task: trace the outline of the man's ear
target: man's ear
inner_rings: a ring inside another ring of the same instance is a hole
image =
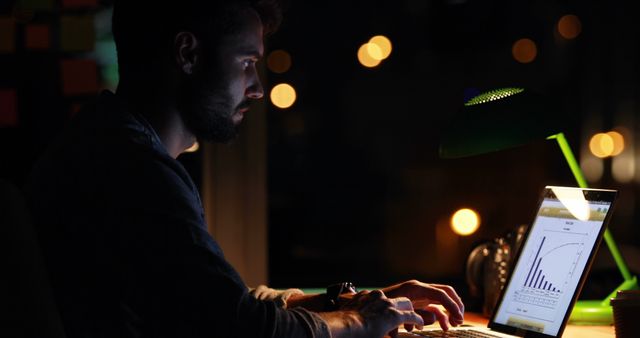
[[[192,74],[199,60],[199,56],[200,50],[199,41],[192,32],[182,31],[177,34],[174,41],[174,47],[176,63],[178,67],[183,73],[188,75]]]

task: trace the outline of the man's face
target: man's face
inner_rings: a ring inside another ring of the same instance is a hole
[[[215,142],[229,142],[236,136],[238,127],[250,105],[250,100],[262,98],[263,90],[257,72],[256,63],[263,53],[263,27],[258,15],[252,10],[246,9],[239,14],[240,23],[236,33],[222,37],[216,45],[211,47],[205,46],[202,55],[206,58],[200,61],[200,65],[186,83],[181,92],[179,103],[183,119],[188,129],[199,139]]]

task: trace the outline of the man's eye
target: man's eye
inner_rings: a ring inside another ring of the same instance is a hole
[[[243,67],[245,67],[246,68],[251,66],[255,64],[256,61],[254,60],[248,59],[243,61]]]

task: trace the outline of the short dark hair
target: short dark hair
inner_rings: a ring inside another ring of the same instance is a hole
[[[173,39],[176,33],[184,30],[189,31],[202,38],[213,41],[227,34],[232,34],[238,27],[238,13],[244,9],[254,9],[258,14],[262,22],[265,34],[270,34],[278,28],[282,15],[281,3],[277,0],[182,0],[178,1],[164,0],[115,0],[113,9],[112,28],[117,51],[120,77],[126,74],[147,72],[160,62],[167,61],[172,57]]]

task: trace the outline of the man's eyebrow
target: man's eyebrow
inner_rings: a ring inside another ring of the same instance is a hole
[[[257,58],[260,58],[264,55],[257,50],[258,49],[250,48],[240,48],[238,53],[241,55],[246,56],[253,56]]]

